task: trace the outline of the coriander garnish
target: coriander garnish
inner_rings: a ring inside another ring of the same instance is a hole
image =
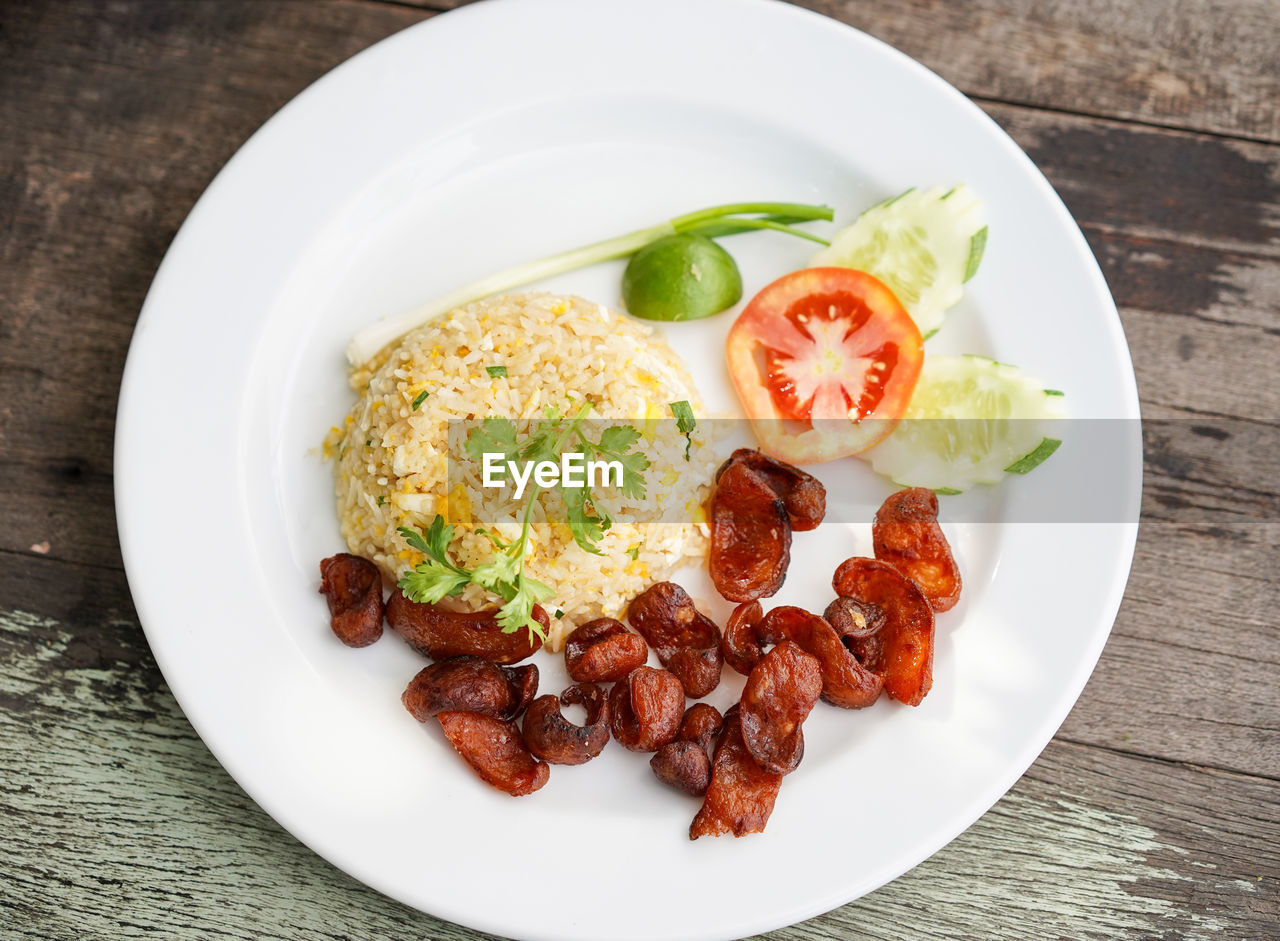
[[[503,598],[497,621],[505,634],[524,628],[545,641],[545,629],[532,617],[533,606],[552,597],[553,589],[525,574],[525,563],[534,506],[541,489],[536,483],[530,486],[521,513],[521,534],[510,543],[488,530],[475,530],[488,538],[498,552],[493,560],[468,570],[455,564],[448,553],[453,531],[438,514],[429,529],[420,533],[404,526],[397,529],[410,545],[427,556],[427,560],[401,578],[398,586],[415,602],[436,603],[445,597],[459,595],[468,584],[477,584]],[[592,405],[588,402],[572,417],[561,416],[557,409],[549,409],[544,420],[532,432],[520,437],[515,423],[509,419],[487,418],[467,436],[466,449],[471,458],[482,462],[484,453],[500,453],[510,460],[557,460],[570,442],[594,459],[618,460],[623,466],[622,492],[636,499],[644,495],[643,471],[650,465],[645,455],[630,450],[642,435],[630,425],[607,426],[593,442],[581,426]],[[594,554],[602,554],[596,546],[613,521],[590,501],[590,487],[558,487],[566,510],[566,521],[578,545]]]
[[[690,403],[686,400],[670,403],[670,409],[677,422],[678,431],[686,437],[685,461],[691,460],[692,433],[696,427],[696,421]]]

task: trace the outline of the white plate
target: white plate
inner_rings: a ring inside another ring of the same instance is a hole
[[[808,721],[806,762],[786,780],[765,835],[687,841],[696,803],[659,786],[640,757],[615,748],[583,768],[556,768],[543,791],[516,801],[478,783],[434,729],[412,721],[398,695],[422,662],[392,635],[364,651],[345,650],[329,634],[316,563],[339,548],[329,473],[314,451],[349,405],[341,350],[357,327],[505,266],[716,202],[755,198],[830,202],[843,224],[872,202],[915,184],[968,182],[987,203],[992,237],[982,269],[930,349],[979,351],[1020,365],[1067,393],[1073,416],[1138,418],[1132,369],[1115,309],[1082,236],[1043,177],[991,120],[930,72],[869,37],[797,8],[762,2],[497,1],[443,15],[377,44],[319,81],[268,122],[229,163],[191,213],[161,267],[137,325],[121,398],[115,468],[121,541],[139,615],[162,670],[200,736],[246,791],[299,839],[370,886],[431,913],[496,934],[555,939],[736,937],[795,922],[847,902],[914,866],[967,827],[1014,782],[1048,741],[1079,693],[1106,639],[1128,574],[1136,523],[957,525],[951,529],[966,579],[966,599],[940,622],[933,692],[917,710],[886,702],[858,714],[822,707]],[[796,562],[778,603],[825,606],[835,563],[870,549],[865,522],[796,537]],[[712,406],[732,406],[718,346],[731,315],[669,331]],[[761,233],[730,241],[750,292],[807,259],[807,243]],[[1101,485],[1136,506],[1141,458],[1135,445],[1101,460]],[[885,488],[849,461],[818,470],[834,492],[875,504]],[[616,303],[618,265],[564,275],[547,286]],[[547,659],[543,688],[557,690],[564,673]],[[1011,505],[1025,481],[1008,484]]]

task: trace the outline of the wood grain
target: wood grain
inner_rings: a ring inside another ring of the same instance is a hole
[[[1027,0],[876,0],[788,0],[869,33],[914,58],[972,97],[1061,111],[1274,142],[1280,139],[1280,5],[1270,0],[1231,0],[1227,2],[1072,0],[1036,4]],[[430,10],[447,10],[466,5],[469,0],[390,0]]]
[[[1277,428],[1280,404],[1280,145],[1277,5],[1259,0],[1214,3],[978,0],[964,4],[909,0],[810,3],[905,49],[973,95],[1045,171],[1085,231],[1116,297],[1133,354],[1146,423],[1143,522],[1127,595],[1095,675],[1053,744],[1006,798],[949,848],[870,897],[771,938],[1277,938],[1277,844],[1280,840],[1280,626],[1275,547],[1280,541]],[[194,737],[148,653],[122,571],[111,496],[115,397],[133,324],[152,275],[177,227],[220,166],[268,116],[326,70],[367,45],[452,3],[402,4],[370,0],[86,3],[2,4],[0,12],[0,434],[0,814],[0,935],[17,937],[478,938],[380,897],[320,861],[257,810]]]
[[[475,938],[482,936],[413,911],[367,889],[312,854],[260,811],[213,760],[156,676],[143,640],[136,630],[121,629],[113,645],[86,656],[78,636],[48,617],[12,611],[0,622],[0,808],[8,825],[0,830],[7,891],[0,893],[0,923],[10,926],[5,936],[40,940],[162,935],[226,939]],[[918,939],[1058,937],[1136,939],[1149,937],[1152,925],[1177,938],[1266,937],[1280,894],[1280,865],[1272,842],[1280,821],[1280,784],[1055,742],[1007,797],[946,849],[879,892],[822,917],[764,937],[782,939],[822,938]]]

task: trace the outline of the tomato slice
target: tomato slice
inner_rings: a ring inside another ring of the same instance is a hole
[[[752,421],[763,451],[790,464],[814,463],[851,455],[869,448],[890,433],[905,412],[923,364],[923,339],[913,320],[889,288],[868,273],[845,268],[806,268],[784,276],[762,289],[746,306],[729,332],[726,348],[729,372],[739,398]]]

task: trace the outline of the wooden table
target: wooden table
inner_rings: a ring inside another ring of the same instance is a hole
[[[1273,0],[1064,0],[1050,5],[1029,0],[810,0],[809,5],[885,39],[953,81],[1010,132],[1060,191],[1098,256],[1122,312],[1147,420],[1143,520],[1127,594],[1095,675],[1056,738],[1010,793],[948,848],[875,894],[770,938],[1280,938],[1280,594],[1277,589],[1280,315],[1280,5]],[[221,165],[266,118],[322,73],[368,45],[451,4],[364,1],[5,2],[0,9],[0,711],[0,937],[475,938],[378,895],[311,854],[258,809],[210,756],[174,702],[139,630],[121,563],[112,502],[112,440],[118,383],[136,316],[156,267],[186,213]]]

